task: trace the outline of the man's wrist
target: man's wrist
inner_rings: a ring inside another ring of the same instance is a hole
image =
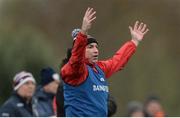
[[[81,33],[85,35],[87,35],[88,34],[86,30],[81,29]]]
[[[140,41],[135,39],[130,40],[137,46],[138,46]]]

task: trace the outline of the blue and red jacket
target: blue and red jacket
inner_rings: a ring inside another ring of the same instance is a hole
[[[77,36],[72,51],[72,55],[67,64],[63,66],[60,73],[62,78],[64,82],[64,90],[65,108],[66,116],[99,116],[104,117],[102,116],[107,116],[107,104],[108,90],[108,86],[106,80],[106,78],[108,78],[114,73],[122,69],[136,50],[136,48],[135,44],[131,41],[125,43],[116,53],[113,57],[107,60],[103,61],[99,61],[95,64],[90,64],[85,57],[85,51],[87,43],[87,36],[83,34],[80,32]]]

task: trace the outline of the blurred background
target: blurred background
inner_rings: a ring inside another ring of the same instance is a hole
[[[131,39],[130,33],[128,27],[129,25],[133,25],[136,20],[142,21],[147,24],[150,30],[137,49],[137,50],[124,69],[114,75],[109,79],[110,87],[110,91],[117,102],[118,106],[118,110],[115,116],[126,116],[126,109],[128,101],[136,100],[144,102],[147,96],[154,94],[160,97],[163,106],[168,116],[180,116],[180,91],[179,93],[180,87],[180,74],[179,70],[180,64],[179,60],[180,56],[180,41],[179,37],[180,33],[180,0],[0,0],[0,83],[0,105],[10,96],[12,89],[12,79],[16,73],[22,70],[26,70],[32,72],[38,82],[39,80],[39,72],[43,67],[50,66],[59,71],[61,60],[66,56],[66,49],[72,45],[71,31],[75,28],[80,27],[85,11],[88,6],[95,8],[97,12],[97,19],[89,33],[96,38],[100,43],[100,59],[106,59],[112,56],[119,48],[123,43]]]

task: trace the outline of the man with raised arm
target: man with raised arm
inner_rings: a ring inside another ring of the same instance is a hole
[[[80,31],[76,34],[73,34],[74,38],[73,46],[67,57],[64,62],[67,62],[63,66],[60,73],[62,78],[64,82],[64,100],[65,116],[68,117],[74,116],[72,117],[106,117],[108,113],[108,104],[107,106],[108,98],[108,84],[106,80],[108,78],[113,74],[123,68],[135,51],[137,46],[144,36],[148,31],[146,24],[136,21],[134,27],[129,26],[130,31],[132,38],[131,40],[127,42],[117,51],[113,57],[107,60],[103,61],[98,61],[99,52],[98,45],[99,44],[96,39],[87,34],[96,18],[96,11],[92,8],[88,8],[85,13]]]

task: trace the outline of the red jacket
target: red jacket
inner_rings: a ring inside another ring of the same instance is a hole
[[[85,51],[87,43],[87,36],[85,35],[80,32],[77,36],[72,51],[72,55],[67,64],[65,64],[61,70],[61,76],[64,81],[65,82],[71,85],[77,86],[78,85],[85,81],[88,75],[88,70],[86,66],[86,65],[90,65],[93,69],[94,67],[94,65],[88,63],[85,57]],[[132,41],[128,41],[117,51],[113,57],[107,60],[103,61],[98,61],[97,64],[104,72],[107,79],[108,78],[114,73],[123,68],[135,51],[136,50],[136,46],[135,45]]]

